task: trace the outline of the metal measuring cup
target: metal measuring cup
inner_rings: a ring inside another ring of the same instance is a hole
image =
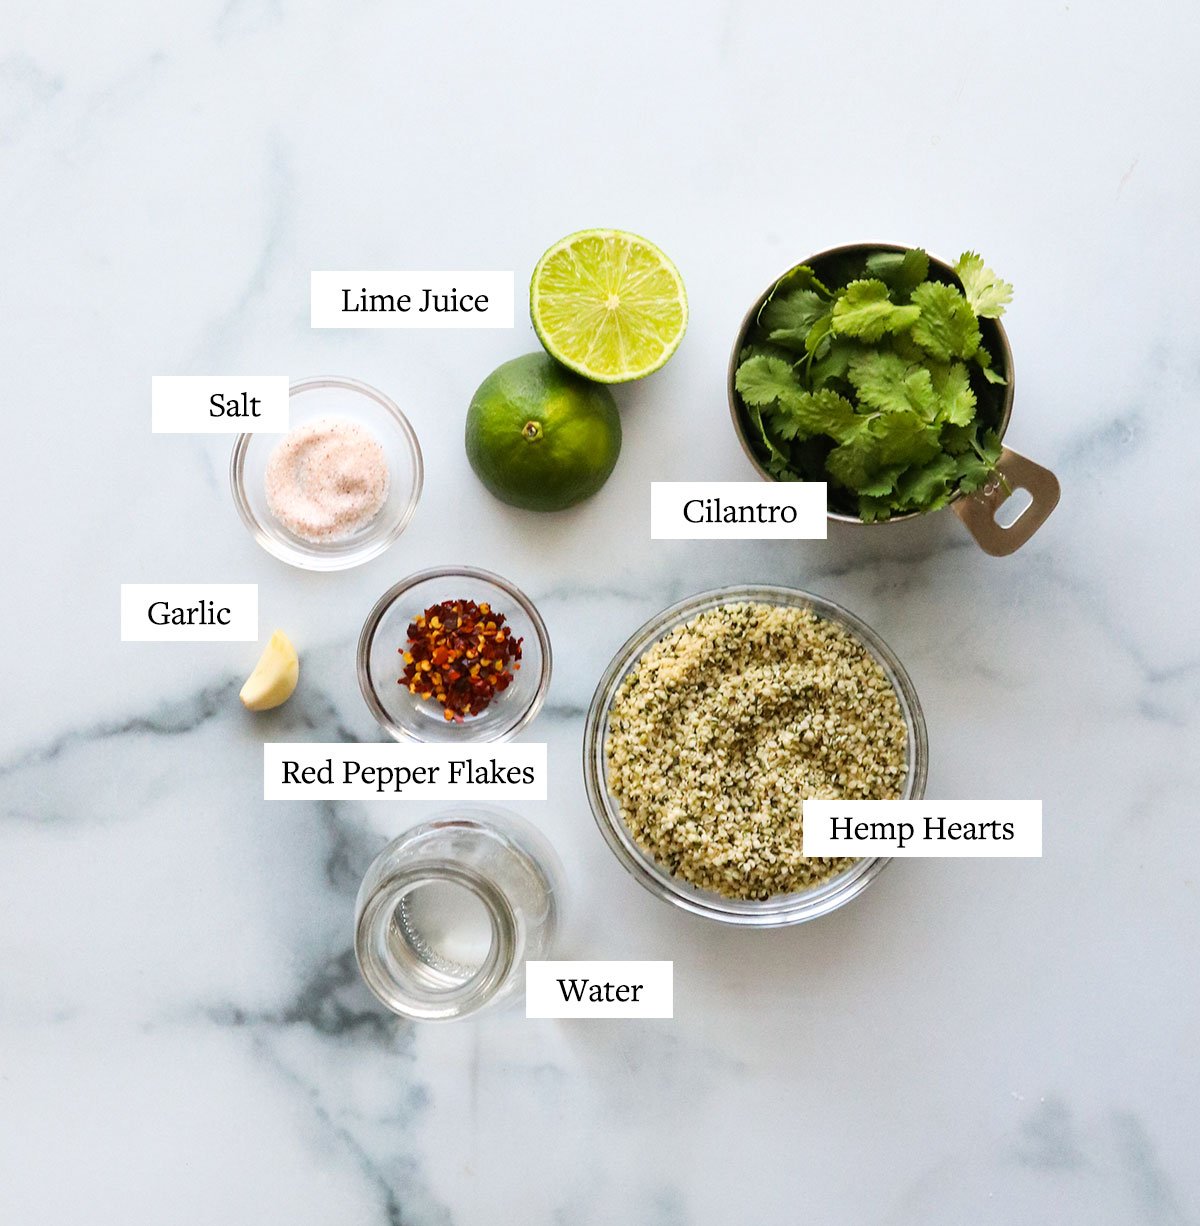
[[[947,505],[952,508],[984,551],[994,556],[1010,555],[1026,543],[1048,518],[1060,499],[1060,485],[1054,473],[1008,447],[1003,447],[992,479],[980,490],[967,494],[955,491]],[[744,317],[735,341],[728,368],[728,397],[734,428],[745,453],[763,479],[774,480],[753,448],[747,432],[743,405],[735,385],[736,371],[743,348],[765,302],[782,277],[776,277],[760,295]],[[1012,413],[1014,385],[1012,353],[1004,329],[997,319],[980,319],[984,344],[992,355],[994,367],[1007,379],[1004,386],[988,384],[996,393],[991,410],[998,436],[1004,438]],[[857,243],[829,249],[793,266],[807,265],[823,280],[836,280],[839,268],[844,276],[862,267],[867,257],[879,252],[903,252],[908,248],[888,243]],[[1027,490],[1032,502],[1007,526],[996,518],[997,512],[1018,488]],[[938,280],[958,286],[958,279],[951,266],[930,255],[930,274]],[[864,525],[859,516],[830,508],[828,518],[841,522]],[[878,522],[885,525],[916,517],[926,512],[911,512]]]

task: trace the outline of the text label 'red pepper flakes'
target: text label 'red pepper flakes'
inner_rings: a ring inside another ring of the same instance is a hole
[[[500,692],[508,687],[520,666],[522,638],[514,638],[503,614],[496,613],[487,602],[478,604],[470,600],[454,600],[431,605],[408,626],[408,648],[400,648],[406,666],[399,680],[413,694],[440,702],[446,719],[462,723],[465,717],[480,714]]]

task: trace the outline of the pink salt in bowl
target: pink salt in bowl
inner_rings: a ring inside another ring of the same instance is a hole
[[[241,434],[235,441],[229,469],[235,507],[254,539],[269,553],[292,566],[319,571],[336,571],[360,565],[384,553],[405,530],[414,512],[422,490],[423,466],[420,444],[409,421],[396,404],[382,392],[357,380],[339,377],[312,377],[292,383],[290,390],[290,427],[292,431],[329,419],[351,422],[378,444],[388,468],[387,493],[375,515],[351,531],[314,540],[298,534],[269,504],[267,485],[268,462],[286,435],[277,433]]]

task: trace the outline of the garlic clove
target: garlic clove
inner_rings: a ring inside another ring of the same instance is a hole
[[[251,674],[240,691],[239,697],[246,708],[255,711],[264,711],[278,707],[288,700],[296,688],[299,672],[298,656],[291,642],[283,632],[275,630]]]

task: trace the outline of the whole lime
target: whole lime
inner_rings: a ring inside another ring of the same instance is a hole
[[[610,476],[621,450],[621,422],[610,390],[574,374],[542,352],[507,361],[490,374],[476,390],[468,409],[465,437],[467,455],[472,468],[489,491],[504,502],[526,509],[545,511],[561,510],[594,495]]]

